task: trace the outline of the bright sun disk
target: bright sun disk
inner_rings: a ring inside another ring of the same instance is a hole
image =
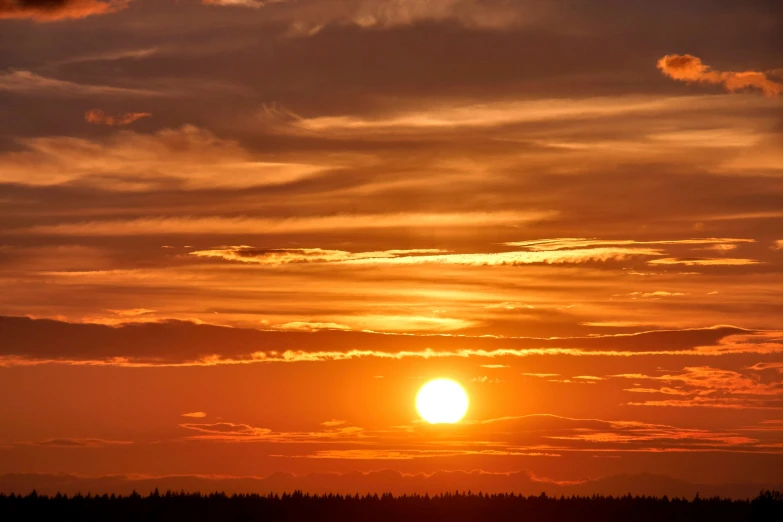
[[[455,423],[461,420],[466,414],[469,402],[467,394],[460,384],[450,379],[437,379],[428,382],[421,387],[416,398],[416,408],[422,418],[431,424],[446,423]]]

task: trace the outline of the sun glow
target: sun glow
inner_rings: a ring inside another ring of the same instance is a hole
[[[468,396],[460,384],[450,379],[437,379],[428,382],[421,387],[416,398],[416,408],[422,418],[431,424],[446,423],[452,424],[461,420],[466,414],[469,403]]]

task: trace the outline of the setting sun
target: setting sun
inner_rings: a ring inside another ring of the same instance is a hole
[[[449,379],[437,379],[428,382],[420,388],[416,398],[416,408],[422,418],[431,424],[446,423],[455,423],[461,420],[467,412],[469,401],[466,393],[459,383]]]

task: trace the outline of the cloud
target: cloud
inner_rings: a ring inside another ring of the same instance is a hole
[[[624,389],[623,391],[635,393],[658,393],[666,395],[690,395],[690,392],[674,388],[669,388],[665,387],[659,388],[646,388],[637,387],[633,388]]]
[[[325,27],[331,25],[353,25],[365,29],[379,29],[413,25],[424,22],[454,22],[464,26],[488,30],[504,29],[530,21],[533,15],[532,6],[517,6],[512,4],[489,2],[477,0],[332,0],[327,3],[319,2],[289,2],[285,0],[201,0],[201,4],[230,7],[260,8],[274,4],[289,4],[290,8],[284,12],[284,21],[291,22],[291,33],[300,36],[312,36]]]
[[[198,411],[198,412],[185,413],[181,415],[182,417],[197,418],[203,418],[207,416],[206,412],[202,412]]]
[[[344,420],[333,419],[331,420],[322,422],[321,425],[327,427],[331,427],[340,426],[348,423]]]
[[[163,129],[153,134],[144,134],[123,130],[95,140],[71,137],[43,137],[20,139],[21,150],[0,154],[0,182],[30,185],[52,185],[64,183],[78,183],[102,186],[114,191],[144,191],[162,187],[215,188],[282,185],[313,176],[327,169],[327,166],[262,160],[234,140],[221,138],[209,131],[190,125],[172,129]]]
[[[722,245],[740,243],[755,243],[754,239],[738,238],[695,238],[672,240],[654,240],[644,241],[627,239],[621,240],[607,240],[595,238],[553,238],[551,239],[542,239],[514,242],[506,242],[505,245],[523,247],[532,251],[547,251],[593,247],[620,246],[634,246],[643,245],[647,246],[662,245],[682,246],[701,245]]]
[[[123,221],[111,220],[44,225],[23,229],[25,233],[113,236],[188,234],[194,233],[223,235],[244,234],[278,234],[312,232],[329,232],[343,230],[365,230],[399,228],[425,228],[441,226],[452,227],[475,227],[485,225],[512,225],[543,220],[553,216],[554,212],[518,211],[500,211],[496,212],[471,212],[409,213],[405,212],[385,214],[344,214],[285,218],[263,217],[173,217],[145,218]],[[212,171],[207,165],[192,164],[183,166],[183,173],[192,168],[197,173],[209,174],[209,179],[215,179],[214,183],[220,183],[212,175],[216,166],[212,164]],[[173,158],[160,160],[172,163],[171,168],[178,169]],[[227,183],[237,183],[237,176],[227,178]],[[258,180],[257,173],[253,172],[252,179]],[[275,181],[265,178],[266,184]],[[312,168],[304,171],[310,173],[316,169]],[[409,259],[415,259],[422,256],[415,256]]]
[[[126,8],[130,0],[0,0],[0,19],[29,19],[39,22],[50,22],[68,19],[79,19],[94,15],[110,14]]]
[[[449,264],[479,266],[498,265],[513,265],[543,263],[550,264],[617,261],[636,256],[661,255],[658,250],[621,248],[611,249],[588,249],[563,252],[508,252],[481,254],[446,254],[444,250],[434,249],[393,250],[365,252],[351,252],[316,248],[296,249],[257,249],[246,245],[190,252],[196,257],[214,257],[229,260],[268,265],[311,262],[325,262],[351,264],[376,264],[413,265],[423,263]]]
[[[783,401],[769,402],[750,401],[746,399],[734,398],[718,398],[697,396],[688,399],[680,400],[668,399],[670,400],[651,400],[640,402],[631,402],[625,403],[629,406],[660,407],[689,408],[707,408],[741,410],[783,410]]]
[[[641,388],[637,387],[626,390],[630,392],[671,395],[688,396],[682,399],[669,399],[627,403],[634,406],[700,407],[730,409],[783,409],[783,380],[771,380],[763,381],[748,371],[759,371],[770,368],[776,368],[775,363],[761,363],[748,368],[745,372],[715,368],[709,366],[687,367],[679,373],[670,373],[658,376],[643,375],[635,374],[614,376],[639,381],[647,380],[663,382],[667,385],[660,388]]]
[[[68,97],[151,97],[168,96],[161,92],[151,90],[79,83],[42,76],[29,71],[17,70],[0,73],[0,91],[5,91],[29,95]]]
[[[259,8],[271,3],[281,3],[288,0],[201,0],[201,3],[205,5],[210,5],[234,7]]]
[[[739,247],[735,244],[715,244],[717,245],[712,245],[704,247],[703,246],[703,250],[708,250],[715,251],[723,253],[732,251],[737,249]]]
[[[397,138],[403,133],[415,135],[438,132],[448,137],[450,131],[474,129],[484,133],[490,128],[499,128],[513,125],[552,122],[594,120],[604,118],[651,114],[658,114],[710,107],[713,102],[707,99],[695,100],[691,97],[670,98],[630,96],[620,98],[614,97],[571,99],[539,99],[531,101],[502,100],[471,104],[459,104],[444,102],[417,107],[399,107],[380,114],[365,116],[351,115],[303,117],[289,115],[285,120],[285,125],[278,124],[275,130],[282,133],[302,134],[306,136],[327,133],[332,138],[360,136],[365,139],[381,136]],[[268,120],[268,115],[266,111],[260,116]]]
[[[133,317],[135,318],[141,316],[155,313],[155,310],[148,309],[142,308],[138,308],[134,309],[125,309],[121,310],[111,309],[106,310],[121,317]]]
[[[110,116],[105,114],[105,112],[99,109],[93,109],[86,112],[84,116],[85,120],[89,123],[98,125],[119,126],[123,126],[128,125],[139,119],[152,116],[151,113],[141,112],[126,113],[116,116]]]
[[[190,254],[199,257],[211,257],[234,261],[267,265],[279,265],[293,263],[324,262],[339,262],[356,259],[394,258],[399,256],[440,253],[445,251],[438,249],[427,249],[393,250],[370,252],[359,252],[355,253],[338,250],[328,250],[317,248],[285,249],[259,249],[247,246],[233,246],[207,250],[190,252]]]
[[[340,323],[303,321],[295,321],[276,325],[273,327],[278,330],[299,331],[307,331],[312,332],[322,330],[352,330],[349,326]]]
[[[689,428],[631,420],[605,420],[593,418],[574,418],[548,414],[532,414],[481,420],[468,420],[451,427],[448,432],[439,431],[424,423],[419,423],[362,432],[363,437],[338,439],[347,449],[338,448],[325,450],[308,443],[299,450],[284,456],[299,458],[346,458],[354,460],[408,460],[421,458],[456,456],[509,457],[513,456],[560,457],[568,453],[614,453],[713,452],[779,453],[778,449],[769,449],[779,440],[780,434],[774,431],[763,431],[750,437],[738,430]],[[374,441],[375,447],[367,448],[367,440]],[[316,433],[311,435],[313,441],[322,435]],[[305,443],[308,438],[298,438],[296,442]]]
[[[783,239],[781,240],[776,240],[773,245],[772,249],[775,250],[783,250]]]
[[[292,444],[297,443],[309,443],[315,441],[334,440],[338,439],[347,441],[351,441],[362,437],[363,430],[359,427],[321,424],[330,429],[314,432],[278,432],[271,429],[255,427],[247,424],[240,424],[228,422],[220,422],[211,424],[187,423],[179,424],[181,428],[195,432],[197,434],[185,436],[185,440],[195,440],[219,442],[266,442]]]
[[[407,460],[466,456],[503,457],[560,457],[560,454],[535,451],[522,451],[487,449],[406,449],[402,450],[384,449],[345,449],[343,450],[319,450],[305,456],[304,458],[313,459],[368,460]]]
[[[504,382],[504,381],[498,378],[493,378],[486,376],[479,376],[471,378],[471,382],[481,384],[498,384]]]
[[[686,82],[693,82],[722,85],[729,91],[734,92],[749,88],[760,89],[766,96],[773,96],[783,93],[783,85],[768,78],[767,74],[758,71],[728,72],[715,71],[708,66],[702,63],[701,59],[689,54],[682,55],[674,54],[665,56],[659,60],[657,65],[663,74],[675,80]]]
[[[750,259],[734,258],[677,258],[670,257],[647,261],[651,265],[674,265],[697,266],[740,266],[755,265],[760,263],[759,261]]]
[[[411,265],[435,263],[442,264],[477,266],[542,264],[555,264],[620,261],[639,256],[656,256],[661,255],[661,251],[653,249],[637,248],[595,248],[548,252],[529,252],[523,251],[480,254],[447,254],[349,260],[344,263],[349,264]]]
[[[337,420],[321,423],[325,429],[312,431],[282,431],[235,422],[201,423],[185,423],[178,426],[187,431],[182,440],[221,444],[236,443],[278,444],[283,446],[274,450],[274,457],[285,458],[372,460],[408,460],[424,458],[458,456],[508,457],[512,456],[557,457],[570,452],[712,452],[740,452],[779,453],[768,446],[779,441],[780,433],[773,430],[757,431],[752,438],[737,430],[688,428],[630,420],[605,420],[593,418],[574,418],[548,414],[527,415],[464,421],[444,431],[423,422],[416,421],[403,425],[364,429]],[[476,378],[472,382],[483,383],[500,382],[489,378]]]
[[[86,364],[135,367],[192,365],[205,366],[225,364],[317,362],[366,358],[399,359],[527,357],[533,355],[554,355],[561,354],[628,357],[636,355],[669,354],[711,355],[725,353],[777,353],[783,350],[780,339],[732,327],[655,331],[623,334],[546,338],[486,336],[388,334],[331,329],[259,330],[226,327],[178,321],[152,322],[125,322],[116,326],[0,316],[0,366],[39,364]]]
[[[776,370],[780,373],[783,373],[783,362],[773,362],[769,363],[758,363],[751,366],[746,369],[758,371],[762,371],[772,369]]]
[[[110,440],[91,438],[57,438],[55,439],[48,439],[39,441],[25,442],[21,444],[27,445],[57,447],[70,447],[74,448],[93,447],[99,447],[123,445],[129,445],[134,443],[130,441]]]
[[[631,297],[632,299],[643,298],[647,298],[658,299],[664,297],[675,297],[688,295],[687,293],[679,292],[660,291],[644,292],[637,292],[639,291],[625,294],[613,294],[613,297]]]
[[[330,2],[313,1],[292,3],[292,10],[286,13],[285,21],[295,20],[291,26],[292,34],[303,36],[312,36],[328,25],[352,25],[367,30],[409,26],[421,23],[451,22],[467,27],[485,30],[500,30],[529,22],[535,14],[533,5],[517,5],[512,2],[488,2],[481,0],[330,0]],[[238,0],[243,3],[251,0]]]

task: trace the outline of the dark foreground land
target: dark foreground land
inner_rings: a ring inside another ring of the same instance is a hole
[[[690,500],[664,497],[563,497],[467,494],[456,493],[433,496],[393,496],[389,494],[360,496],[288,494],[263,496],[214,494],[154,493],[145,497],[135,494],[127,496],[40,496],[34,493],[26,496],[0,495],[0,520],[7,522],[40,520],[47,521],[111,522],[116,521],[185,521],[189,522],[278,521],[305,522],[402,521],[406,522],[433,521],[453,522],[482,521],[502,522],[507,521],[557,522],[572,521],[598,522],[743,521],[783,521],[783,493],[766,491],[751,500],[735,500],[716,498]]]

